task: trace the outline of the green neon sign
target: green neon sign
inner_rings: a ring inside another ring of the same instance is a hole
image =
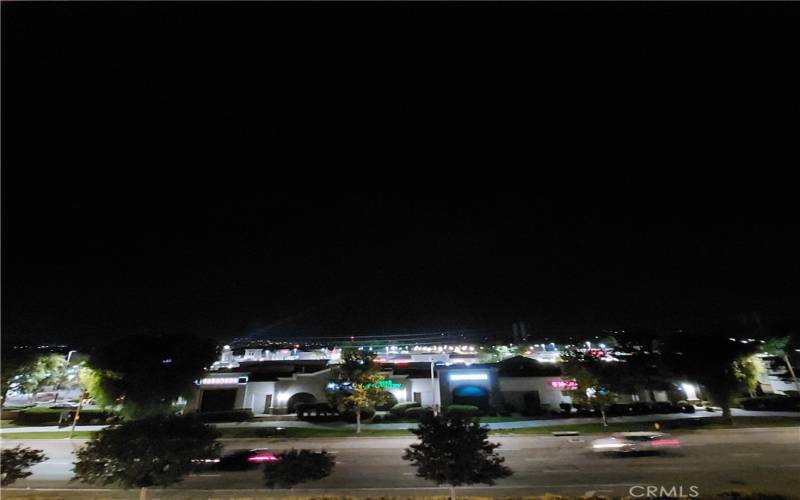
[[[399,389],[402,387],[401,384],[393,382],[390,380],[381,380],[376,383],[376,387],[378,388],[387,389]]]

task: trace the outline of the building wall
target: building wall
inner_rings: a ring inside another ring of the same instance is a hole
[[[560,403],[571,403],[571,398],[562,394],[561,390],[554,388],[550,385],[550,381],[561,381],[561,377],[506,377],[499,379],[499,387],[505,401],[515,406],[521,410],[524,406],[524,396],[525,392],[538,391],[540,402],[542,409],[559,409]]]
[[[276,382],[272,381],[260,381],[258,382],[248,382],[246,390],[243,399],[245,408],[250,408],[255,415],[269,414],[276,404],[276,397],[275,392]],[[269,408],[265,408],[266,399],[269,394],[273,397]]]
[[[413,379],[409,379],[408,385],[409,389],[406,396],[406,401],[413,401],[414,393],[420,393],[421,399],[421,404],[424,406],[432,406],[439,403],[440,399],[439,394],[439,378],[435,379],[435,383],[433,385],[430,378],[415,378]],[[398,399],[398,402],[403,402]]]

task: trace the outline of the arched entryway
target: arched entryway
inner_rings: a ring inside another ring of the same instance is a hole
[[[293,395],[288,399],[287,404],[287,409],[288,413],[296,413],[296,405],[303,403],[316,403],[316,397],[309,393],[305,393],[301,392]]]
[[[489,391],[485,388],[479,386],[470,385],[458,387],[453,390],[453,404],[472,405],[484,409],[489,408]]]

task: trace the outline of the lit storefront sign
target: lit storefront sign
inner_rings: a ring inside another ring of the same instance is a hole
[[[556,389],[567,390],[573,390],[578,388],[577,382],[573,381],[558,380],[556,381],[549,381],[550,386]]]
[[[451,381],[484,381],[488,380],[488,374],[484,373],[469,373],[463,374],[451,373],[449,377]]]
[[[247,384],[248,378],[246,377],[224,377],[220,378],[204,378],[199,381],[200,385],[226,385]]]

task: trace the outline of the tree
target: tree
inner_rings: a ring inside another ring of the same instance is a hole
[[[73,480],[102,485],[114,484],[126,488],[140,488],[144,498],[147,487],[156,486],[165,487],[178,482],[195,467],[195,460],[211,459],[219,456],[221,446],[216,440],[220,435],[215,429],[204,424],[194,416],[155,415],[101,430],[93,436],[87,445],[77,451]]]
[[[608,427],[606,409],[618,399],[618,395],[611,389],[620,384],[618,369],[586,353],[574,349],[565,351],[561,355],[561,366],[562,376],[566,382],[575,382],[575,388],[567,390],[574,404],[596,408],[601,414],[603,425]]]
[[[204,371],[216,358],[216,344],[208,339],[186,334],[182,335],[132,335],[108,343],[91,354],[89,365],[102,380],[95,387],[100,387],[106,396],[122,400],[122,412],[127,416],[136,418],[168,412],[175,400],[182,396],[189,398],[195,389],[194,381],[202,377]]]
[[[682,333],[669,339],[663,351],[666,363],[674,373],[695,381],[704,387],[711,400],[722,408],[723,415],[732,425],[731,406],[733,397],[757,383],[757,372],[748,367],[747,358],[757,350],[757,344],[745,341],[749,334],[736,327],[718,327],[702,331]]]
[[[501,445],[488,442],[488,428],[481,427],[477,419],[458,414],[439,416],[425,415],[417,428],[411,431],[419,438],[420,443],[411,445],[405,452],[403,458],[417,468],[417,476],[450,486],[450,499],[455,500],[455,487],[462,485],[469,485],[479,483],[491,485],[495,484],[495,480],[510,476],[513,472],[503,464],[504,458],[494,452]]]
[[[0,384],[0,389],[2,398],[1,403],[4,404],[6,400],[7,394],[12,388],[19,388],[19,382],[23,373],[29,371],[36,356],[33,352],[25,350],[18,350],[6,349],[2,351],[2,358],[0,361],[0,369],[1,373]]]
[[[295,485],[310,480],[320,480],[331,474],[335,464],[334,458],[325,451],[315,452],[308,450],[288,450],[277,454],[278,460],[273,462],[268,462],[264,464],[263,472],[265,483],[268,488],[291,488]]]
[[[53,353],[29,358],[27,362],[17,365],[13,377],[9,372],[8,386],[4,388],[4,397],[7,390],[14,388],[25,394],[29,394],[33,402],[37,394],[47,387],[54,387],[56,391],[60,390],[69,379],[70,375],[66,359],[62,354]]]
[[[30,476],[32,473],[28,470],[35,465],[48,459],[41,450],[29,448],[23,448],[20,444],[12,448],[3,449],[1,453],[0,466],[0,485],[6,486],[10,485],[17,480]]]
[[[783,337],[773,337],[764,342],[761,347],[762,351],[773,356],[781,358],[786,366],[788,378],[793,382],[799,397],[800,395],[800,384],[793,368],[789,357],[789,353],[792,352],[792,336],[787,336]]]
[[[379,368],[374,361],[375,356],[372,352],[353,349],[345,349],[342,354],[340,365],[334,372],[333,390],[327,393],[333,405],[356,412],[356,433],[359,434],[361,430],[361,412],[366,409],[381,404],[386,398],[384,391],[378,383],[386,377],[378,372]]]

